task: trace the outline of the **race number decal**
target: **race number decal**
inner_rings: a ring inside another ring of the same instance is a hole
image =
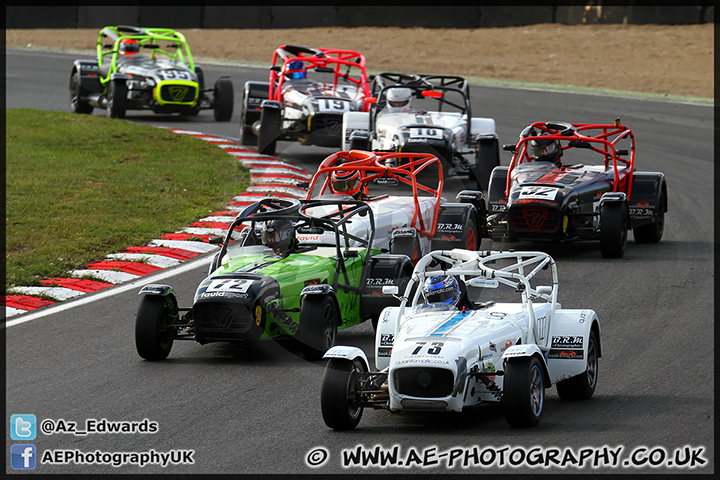
[[[439,129],[433,128],[413,128],[409,130],[410,138],[420,138],[443,139],[443,131]]]
[[[240,279],[220,279],[211,281],[206,290],[206,293],[215,292],[247,293],[247,291],[252,283],[250,280]]]
[[[157,73],[159,77],[164,80],[183,80],[188,81],[192,80],[191,76],[190,76],[189,72],[178,70],[162,70]]]
[[[518,199],[531,199],[548,200],[553,201],[556,197],[559,189],[554,187],[532,186],[525,186],[521,188]]]
[[[318,110],[323,113],[341,113],[349,111],[349,102],[341,100],[335,99],[318,99]]]

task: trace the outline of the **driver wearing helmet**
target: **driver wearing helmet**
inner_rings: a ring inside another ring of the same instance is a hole
[[[294,228],[292,222],[287,219],[274,219],[266,222],[262,228],[261,238],[262,244],[272,249],[276,255],[285,256],[296,246],[297,240],[295,236]]]
[[[287,65],[287,69],[285,73],[286,77],[291,80],[301,80],[306,79],[306,69],[303,62],[298,60],[292,60]]]
[[[422,309],[437,309],[448,310],[457,308],[461,298],[461,289],[458,281],[455,276],[447,275],[435,275],[427,278],[424,283],[422,289],[422,295],[425,302]]]
[[[118,50],[119,54],[123,56],[130,56],[134,55],[139,52],[139,45],[138,40],[129,38],[124,38],[120,40]]]
[[[387,105],[386,109],[388,113],[408,112],[412,111],[410,107],[412,94],[412,89],[401,87],[403,88],[392,88],[388,90],[386,95]]]
[[[362,191],[361,172],[358,170],[336,170],[331,173],[331,180],[330,189],[332,193],[348,195],[352,197],[356,200],[362,200]]]
[[[529,142],[528,148],[530,152],[530,156],[533,160],[540,161],[549,161],[561,167],[560,158],[562,155],[562,148],[559,140],[552,140],[534,139]]]

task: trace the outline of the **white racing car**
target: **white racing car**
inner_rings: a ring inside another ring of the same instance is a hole
[[[374,78],[371,85],[372,97],[364,99],[370,106],[369,111],[348,111],[343,114],[343,150],[354,149],[391,152],[424,152],[438,156],[442,161],[446,175],[465,175],[477,181],[479,190],[486,191],[491,171],[499,164],[498,137],[495,130],[495,121],[491,118],[472,117],[469,87],[465,79],[457,76],[392,73],[381,73]]]
[[[418,262],[398,306],[385,308],[380,315],[375,344],[375,369],[371,370],[367,355],[360,348],[349,346],[334,346],[323,357],[328,359],[321,387],[321,409],[326,426],[339,430],[353,429],[358,425],[364,408],[385,409],[393,413],[405,410],[426,411],[459,411],[484,403],[502,403],[507,423],[513,427],[531,427],[537,425],[543,413],[546,389],[555,384],[561,400],[588,399],[594,394],[598,375],[598,360],[601,356],[600,329],[596,313],[590,309],[562,309],[557,301],[558,279],[555,261],[543,252],[493,252],[455,249],[431,252]],[[397,291],[397,287],[385,287],[382,292],[389,294]]]
[[[414,264],[425,254],[433,250],[459,248],[479,250],[483,236],[487,237],[486,222],[487,212],[484,197],[481,191],[465,190],[458,193],[454,202],[448,202],[442,195],[444,179],[439,159],[434,155],[426,153],[377,153],[354,150],[349,152],[341,151],[329,156],[321,163],[308,186],[307,198],[353,198],[367,203],[373,211],[376,235],[374,245],[395,254],[404,254],[411,258]],[[352,234],[363,238],[369,226],[361,217],[346,226]],[[305,242],[335,243],[335,238],[306,235],[299,238]],[[320,215],[319,209],[314,209],[313,214]]]

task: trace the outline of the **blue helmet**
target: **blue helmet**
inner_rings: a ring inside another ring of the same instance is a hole
[[[289,79],[302,79],[306,77],[306,70],[303,61],[295,60],[288,63],[286,74]]]
[[[423,286],[422,293],[428,305],[433,306],[453,307],[457,305],[460,299],[461,290],[458,281],[454,276],[442,275],[428,277]]]

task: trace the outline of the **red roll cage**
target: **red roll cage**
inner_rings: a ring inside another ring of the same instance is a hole
[[[613,168],[613,192],[621,191],[621,173],[618,167],[618,161],[624,163],[623,171],[626,175],[625,187],[624,191],[629,199],[631,193],[632,175],[634,171],[635,149],[635,141],[632,131],[625,126],[621,125],[619,119],[613,124],[593,124],[554,122],[536,122],[525,128],[521,134],[519,142],[515,145],[504,146],[504,150],[512,148],[513,156],[507,173],[505,195],[509,195],[511,183],[511,174],[516,167],[523,163],[527,163],[533,160],[528,151],[528,142],[532,140],[554,140],[567,141],[568,143],[561,147],[563,151],[572,148],[579,148],[588,149],[603,155],[605,168]],[[625,138],[629,138],[631,143],[630,151],[616,148],[616,143]],[[532,136],[527,133],[534,129],[545,134]],[[628,155],[629,159],[621,158]]]
[[[356,170],[360,172],[361,192],[368,197],[368,183],[397,182],[411,186],[414,202],[414,212],[411,226],[415,228],[420,235],[434,236],[437,222],[433,221],[431,225],[425,225],[419,203],[418,192],[424,192],[435,197],[433,212],[433,219],[437,219],[444,182],[442,168],[440,161],[435,155],[423,153],[395,153],[377,154],[372,152],[357,150],[337,152],[329,156],[321,163],[312,179],[308,188],[307,199],[311,199],[319,178],[325,177],[320,188],[319,195],[334,193],[331,188],[331,174],[335,171],[351,171]],[[438,173],[438,182],[435,188],[419,183],[417,178],[419,174],[435,163]],[[398,167],[386,166],[385,161],[398,158]]]
[[[277,48],[273,54],[269,80],[269,100],[282,101],[282,88],[289,70],[288,64],[292,61],[302,61],[306,69],[319,69],[325,72],[334,74],[333,86],[336,90],[340,79],[348,81],[361,91],[363,99],[371,96],[365,65],[365,56],[355,51],[334,49],[314,48],[291,45],[284,45]],[[362,110],[366,112],[370,105],[363,102]],[[339,70],[344,66],[348,67],[345,73]]]

